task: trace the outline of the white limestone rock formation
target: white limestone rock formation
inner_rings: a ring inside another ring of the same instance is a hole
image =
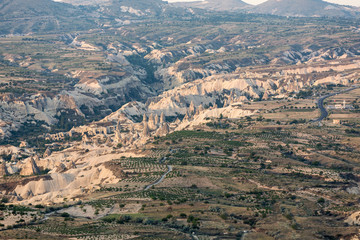
[[[156,127],[159,123],[159,117],[156,113],[154,119],[155,126],[156,124]]]
[[[147,123],[145,121],[144,125],[142,135],[147,137],[150,136],[150,131]]]
[[[151,113],[149,117],[148,125],[150,130],[155,130],[157,127],[155,123],[155,121],[153,113]]]
[[[147,122],[147,118],[146,114],[143,114],[143,121],[141,121],[145,124]]]
[[[188,112],[190,115],[194,115],[196,111],[196,109],[193,101],[191,101],[188,111]]]
[[[66,166],[67,169],[72,169],[77,168],[75,163],[72,161],[70,161]]]
[[[88,136],[86,135],[88,134],[84,134],[82,138],[83,145],[84,144],[86,144],[90,142],[90,140]]]
[[[120,117],[117,122],[116,129],[116,131],[121,132],[121,124]]]
[[[25,176],[33,175],[41,173],[33,157],[30,157],[23,166],[20,172],[20,175]]]
[[[0,177],[7,176],[9,175],[9,173],[7,169],[6,162],[5,163],[4,159],[0,165]]]
[[[346,219],[345,222],[350,225],[352,225],[359,226],[360,224],[360,211],[356,212],[355,212]]]
[[[186,113],[183,119],[183,122],[188,122],[192,119],[191,118],[188,114],[189,113]]]
[[[136,133],[135,129],[134,124],[131,124],[129,127],[129,129],[130,133],[135,134]]]
[[[27,142],[26,141],[22,141],[19,146],[21,148],[27,148],[29,146]]]
[[[110,137],[108,138],[107,139],[105,143],[105,145],[110,147],[111,146],[113,145],[112,139]]]
[[[99,139],[98,138],[94,138],[93,143],[94,147],[99,146]]]
[[[95,162],[86,163],[86,167],[77,169],[70,169],[63,173],[54,172],[50,173],[51,180],[41,179],[37,181],[31,181],[24,185],[19,185],[15,188],[14,193],[23,204],[30,203],[48,203],[50,202],[61,203],[65,197],[69,199],[82,195],[86,192],[92,192],[99,188],[99,186],[105,182],[111,184],[119,183],[119,177],[115,176],[112,170],[108,169],[104,165],[98,166],[94,166],[100,163],[93,159]],[[104,162],[99,158],[104,158],[103,156],[99,156],[97,161]]]
[[[33,158],[36,164],[37,161],[37,164],[40,160],[39,156],[36,154],[33,156]]]
[[[115,131],[115,133],[114,142],[118,143],[122,143],[123,140],[120,132],[119,131]]]
[[[17,161],[18,157],[18,155],[16,154],[12,154],[11,161],[12,162],[13,162]]]
[[[200,105],[199,106],[196,111],[196,113],[197,115],[201,113],[201,112],[205,110],[202,104]]]
[[[55,171],[59,173],[65,172],[67,170],[66,166],[62,163],[60,163],[56,168],[56,170]]]
[[[44,159],[45,158],[51,155],[51,150],[48,148],[47,148],[43,155]]]
[[[265,91],[264,95],[262,97],[263,100],[269,100],[270,98],[270,93],[267,91]]]
[[[156,136],[167,136],[165,135],[169,134],[170,131],[169,126],[167,123],[163,123],[165,124],[162,124],[158,130],[156,132]]]
[[[74,128],[74,126],[68,133],[69,137],[72,138],[74,133],[75,133]]]
[[[160,118],[160,123],[161,125],[166,122],[165,117],[164,111],[163,113],[162,111]]]

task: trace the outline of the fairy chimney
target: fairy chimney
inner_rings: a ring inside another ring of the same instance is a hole
[[[150,131],[149,130],[148,124],[145,122],[144,124],[143,133],[142,131],[143,136],[149,136]]]
[[[26,176],[30,175],[39,174],[40,172],[40,171],[33,158],[34,157],[30,157],[27,161],[22,168],[20,172],[20,175]]]
[[[162,112],[160,118],[160,124],[162,124],[166,122],[164,112]]]
[[[43,155],[44,159],[45,158],[51,155],[51,150],[48,148],[47,148]]]
[[[157,136],[166,136],[169,132],[170,131],[169,128],[168,124],[166,123],[162,124],[161,126],[156,133]]]
[[[157,125],[159,124],[159,116],[156,114],[154,118],[154,122],[156,126]]]
[[[188,111],[190,115],[194,115],[196,110],[195,107],[194,103],[195,102],[191,101]]]
[[[9,173],[6,166],[6,161],[5,163],[4,159],[0,165],[0,177],[7,176],[9,175]]]
[[[149,117],[149,119],[148,123],[149,129],[153,130],[156,129],[156,123],[155,125],[154,115],[151,113]]]

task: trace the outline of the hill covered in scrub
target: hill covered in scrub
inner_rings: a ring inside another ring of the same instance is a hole
[[[320,0],[269,0],[265,2],[254,7],[251,11],[253,12],[270,14],[283,16],[304,17],[350,17],[360,17],[359,9],[355,7],[334,4]]]

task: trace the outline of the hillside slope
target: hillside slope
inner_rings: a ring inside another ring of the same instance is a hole
[[[242,10],[250,5],[240,0],[223,0],[225,1],[217,0],[204,0],[206,1],[186,2],[179,2],[175,4],[176,6],[187,7],[199,8],[202,9],[214,11],[237,11]]]
[[[67,30],[77,30],[88,29],[95,25],[91,19],[85,15],[86,11],[73,6],[69,4],[54,2],[50,0],[39,0],[35,1],[19,0],[5,0],[0,2],[0,34],[23,34],[33,32],[43,32]]]
[[[251,11],[256,13],[260,13],[278,15],[283,16],[306,17],[320,17],[324,16],[333,17],[354,17],[359,16],[358,9],[347,6],[344,6],[330,3],[320,0],[269,0],[253,8]]]

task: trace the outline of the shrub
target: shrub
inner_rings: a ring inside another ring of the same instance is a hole
[[[70,214],[66,212],[63,212],[61,215],[61,217],[68,218],[66,217],[70,217]]]
[[[323,198],[319,198],[317,201],[317,203],[322,204],[326,203],[325,202],[325,199]]]
[[[224,219],[222,220],[227,220],[228,219],[228,215],[225,213],[221,214],[220,213],[220,218]]]

